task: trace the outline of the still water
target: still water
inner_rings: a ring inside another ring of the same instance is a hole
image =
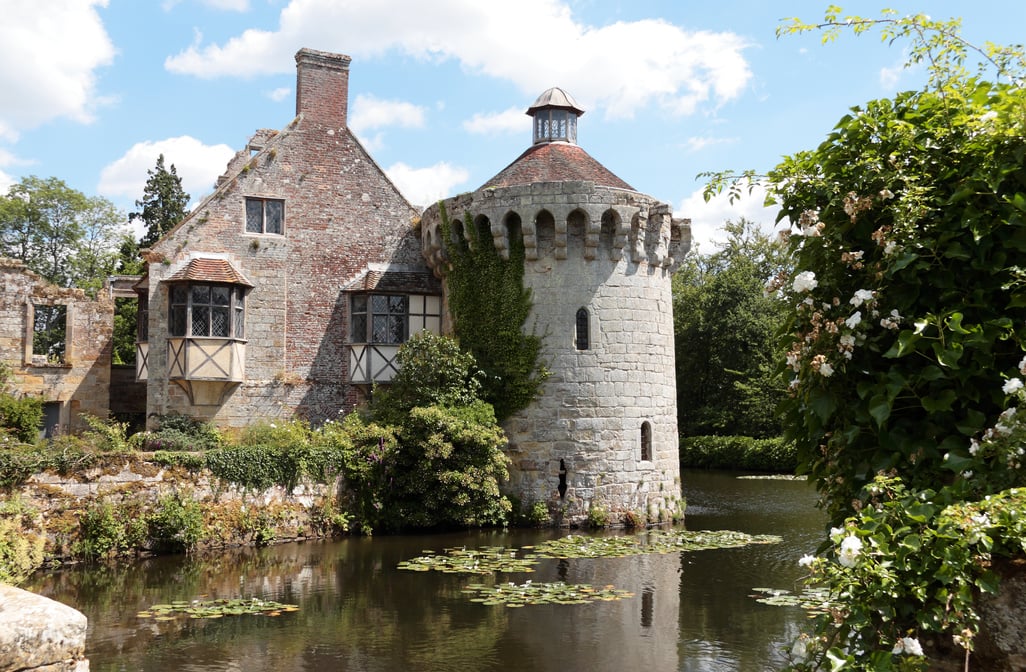
[[[806,618],[799,608],[763,606],[750,597],[753,587],[793,588],[801,574],[797,558],[815,549],[823,532],[824,516],[814,507],[815,492],[804,482],[738,478],[736,473],[684,472],[687,529],[727,529],[783,536],[783,544],[610,559],[542,560],[533,574],[504,575],[500,580],[610,584],[636,593],[632,599],[581,605],[543,605],[514,609],[468,602],[460,589],[479,578],[430,572],[398,571],[396,565],[427,550],[494,545],[520,547],[567,533],[550,531],[479,532],[437,535],[359,538],[241,550],[203,558],[162,557],[120,567],[81,567],[39,575],[24,587],[74,606],[89,616],[87,652],[92,672],[149,670],[271,672],[358,670],[362,672],[536,670],[742,672],[778,669],[783,659],[780,653]],[[250,616],[159,622],[137,618],[137,612],[159,602],[251,596],[299,605],[301,610],[276,617]]]

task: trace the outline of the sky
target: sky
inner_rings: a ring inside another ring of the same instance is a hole
[[[421,206],[480,187],[531,144],[531,126],[525,111],[549,86],[563,87],[586,110],[579,123],[578,145],[637,190],[672,205],[676,217],[690,218],[697,249],[708,254],[723,238],[723,222],[746,217],[772,230],[776,212],[764,208],[759,195],[730,204],[724,196],[705,203],[699,173],[720,170],[769,170],[784,157],[817,146],[852,106],[924,85],[922,69],[904,69],[908,44],[885,44],[877,34],[844,35],[825,45],[820,34],[776,37],[775,30],[791,17],[817,23],[830,3],[803,0],[335,0],[0,0],[0,194],[26,176],[57,177],[88,196],[105,196],[126,214],[133,211],[160,153],[175,168],[195,206],[208,193],[232,156],[259,129],[283,129],[295,116],[295,53],[302,47],[350,55],[349,127],[411,203]],[[936,19],[962,18],[962,35],[973,43],[1021,44],[1026,6],[1021,0],[841,2],[845,13],[877,18],[885,7],[904,14],[925,13]]]

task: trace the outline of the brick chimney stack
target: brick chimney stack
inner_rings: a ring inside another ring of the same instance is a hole
[[[352,60],[349,56],[302,48],[295,56],[297,67],[296,113],[308,120],[335,127],[344,127],[347,122],[349,64]]]

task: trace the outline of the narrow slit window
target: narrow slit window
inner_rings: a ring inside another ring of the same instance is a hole
[[[652,432],[651,425],[648,421],[644,421],[640,429],[641,452],[641,461],[651,461],[652,457]]]
[[[589,314],[586,308],[581,308],[577,311],[576,318],[576,335],[575,342],[577,350],[588,350],[590,346],[589,321]]]

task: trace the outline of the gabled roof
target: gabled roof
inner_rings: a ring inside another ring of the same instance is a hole
[[[187,265],[166,279],[166,282],[197,281],[235,284],[253,287],[252,283],[248,281],[243,274],[236,270],[227,260],[214,258],[192,258]]]
[[[525,185],[537,182],[590,181],[597,185],[635,191],[632,187],[614,174],[592,157],[578,145],[560,142],[553,142],[534,145],[528,149],[514,161],[483,185],[480,189]]]

